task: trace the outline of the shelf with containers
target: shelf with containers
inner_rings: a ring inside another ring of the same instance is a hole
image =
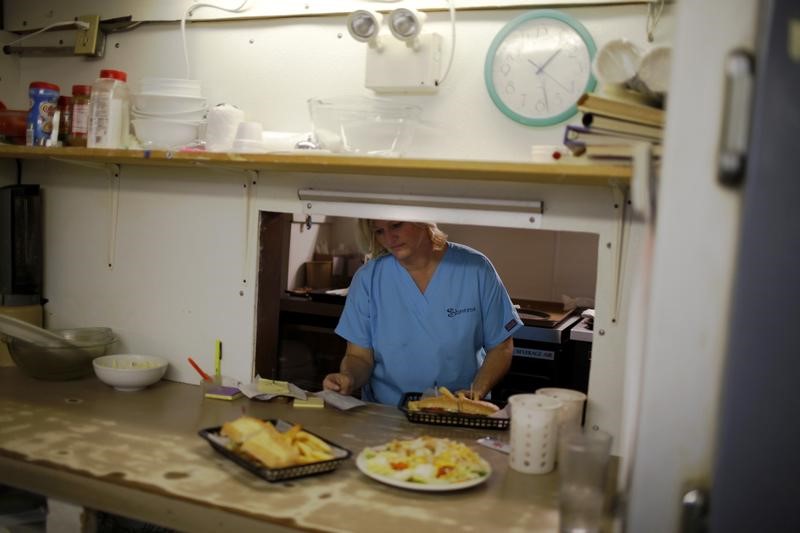
[[[210,166],[237,169],[324,174],[344,174],[392,177],[396,176],[538,183],[590,186],[628,186],[633,170],[624,164],[597,164],[592,160],[570,159],[545,163],[531,163],[490,161],[371,157],[295,152],[288,153],[248,154],[221,152],[136,150],[69,147],[31,147],[12,145],[0,145],[0,159],[47,159],[141,166],[189,167]]]

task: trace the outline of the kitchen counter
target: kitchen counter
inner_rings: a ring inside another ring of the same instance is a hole
[[[289,403],[252,401],[245,398],[233,401],[203,399],[200,387],[163,381],[141,392],[117,392],[92,376],[77,381],[53,382],[30,379],[13,367],[0,369],[0,480],[4,483],[84,507],[110,512],[185,531],[249,531],[255,528],[277,531],[476,531],[557,531],[557,474],[523,475],[507,468],[507,456],[474,443],[486,430],[429,426],[409,423],[399,409],[373,404],[346,412],[327,407],[323,409],[294,409]],[[353,452],[353,457],[332,473],[276,483],[266,482],[219,455],[196,432],[236,418],[244,412],[262,418],[279,418],[295,422]],[[460,439],[475,448],[492,465],[493,473],[487,482],[470,489],[446,493],[413,492],[384,485],[364,476],[355,466],[355,456],[365,446],[381,444],[395,437],[425,435]],[[489,431],[507,441],[508,431]]]

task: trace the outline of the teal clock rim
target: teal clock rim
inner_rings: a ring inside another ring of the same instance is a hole
[[[519,26],[532,19],[545,18],[556,19],[568,25],[577,32],[587,47],[589,54],[590,66],[596,53],[596,45],[591,35],[582,23],[573,17],[559,10],[541,9],[525,13],[509,21],[494,38],[487,53],[484,69],[484,80],[491,99],[504,114],[516,122],[531,126],[550,126],[563,122],[577,113],[577,103],[559,114],[548,118],[531,118],[518,114],[507,106],[497,93],[493,85],[491,76],[494,64],[496,51],[505,39]],[[596,87],[596,80],[590,68],[589,77],[583,92],[591,92]]]

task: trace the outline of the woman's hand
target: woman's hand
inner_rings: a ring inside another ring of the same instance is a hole
[[[339,373],[333,373],[326,376],[323,382],[323,389],[337,392],[346,395],[351,395],[355,389],[353,377],[348,373],[341,372]]]

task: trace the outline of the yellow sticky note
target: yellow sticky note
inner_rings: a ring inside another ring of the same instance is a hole
[[[260,393],[275,394],[288,394],[289,392],[288,382],[261,378],[259,378],[258,389]]]
[[[324,408],[324,401],[322,398],[314,396],[308,396],[306,400],[296,399],[293,400],[293,407],[300,408]]]

